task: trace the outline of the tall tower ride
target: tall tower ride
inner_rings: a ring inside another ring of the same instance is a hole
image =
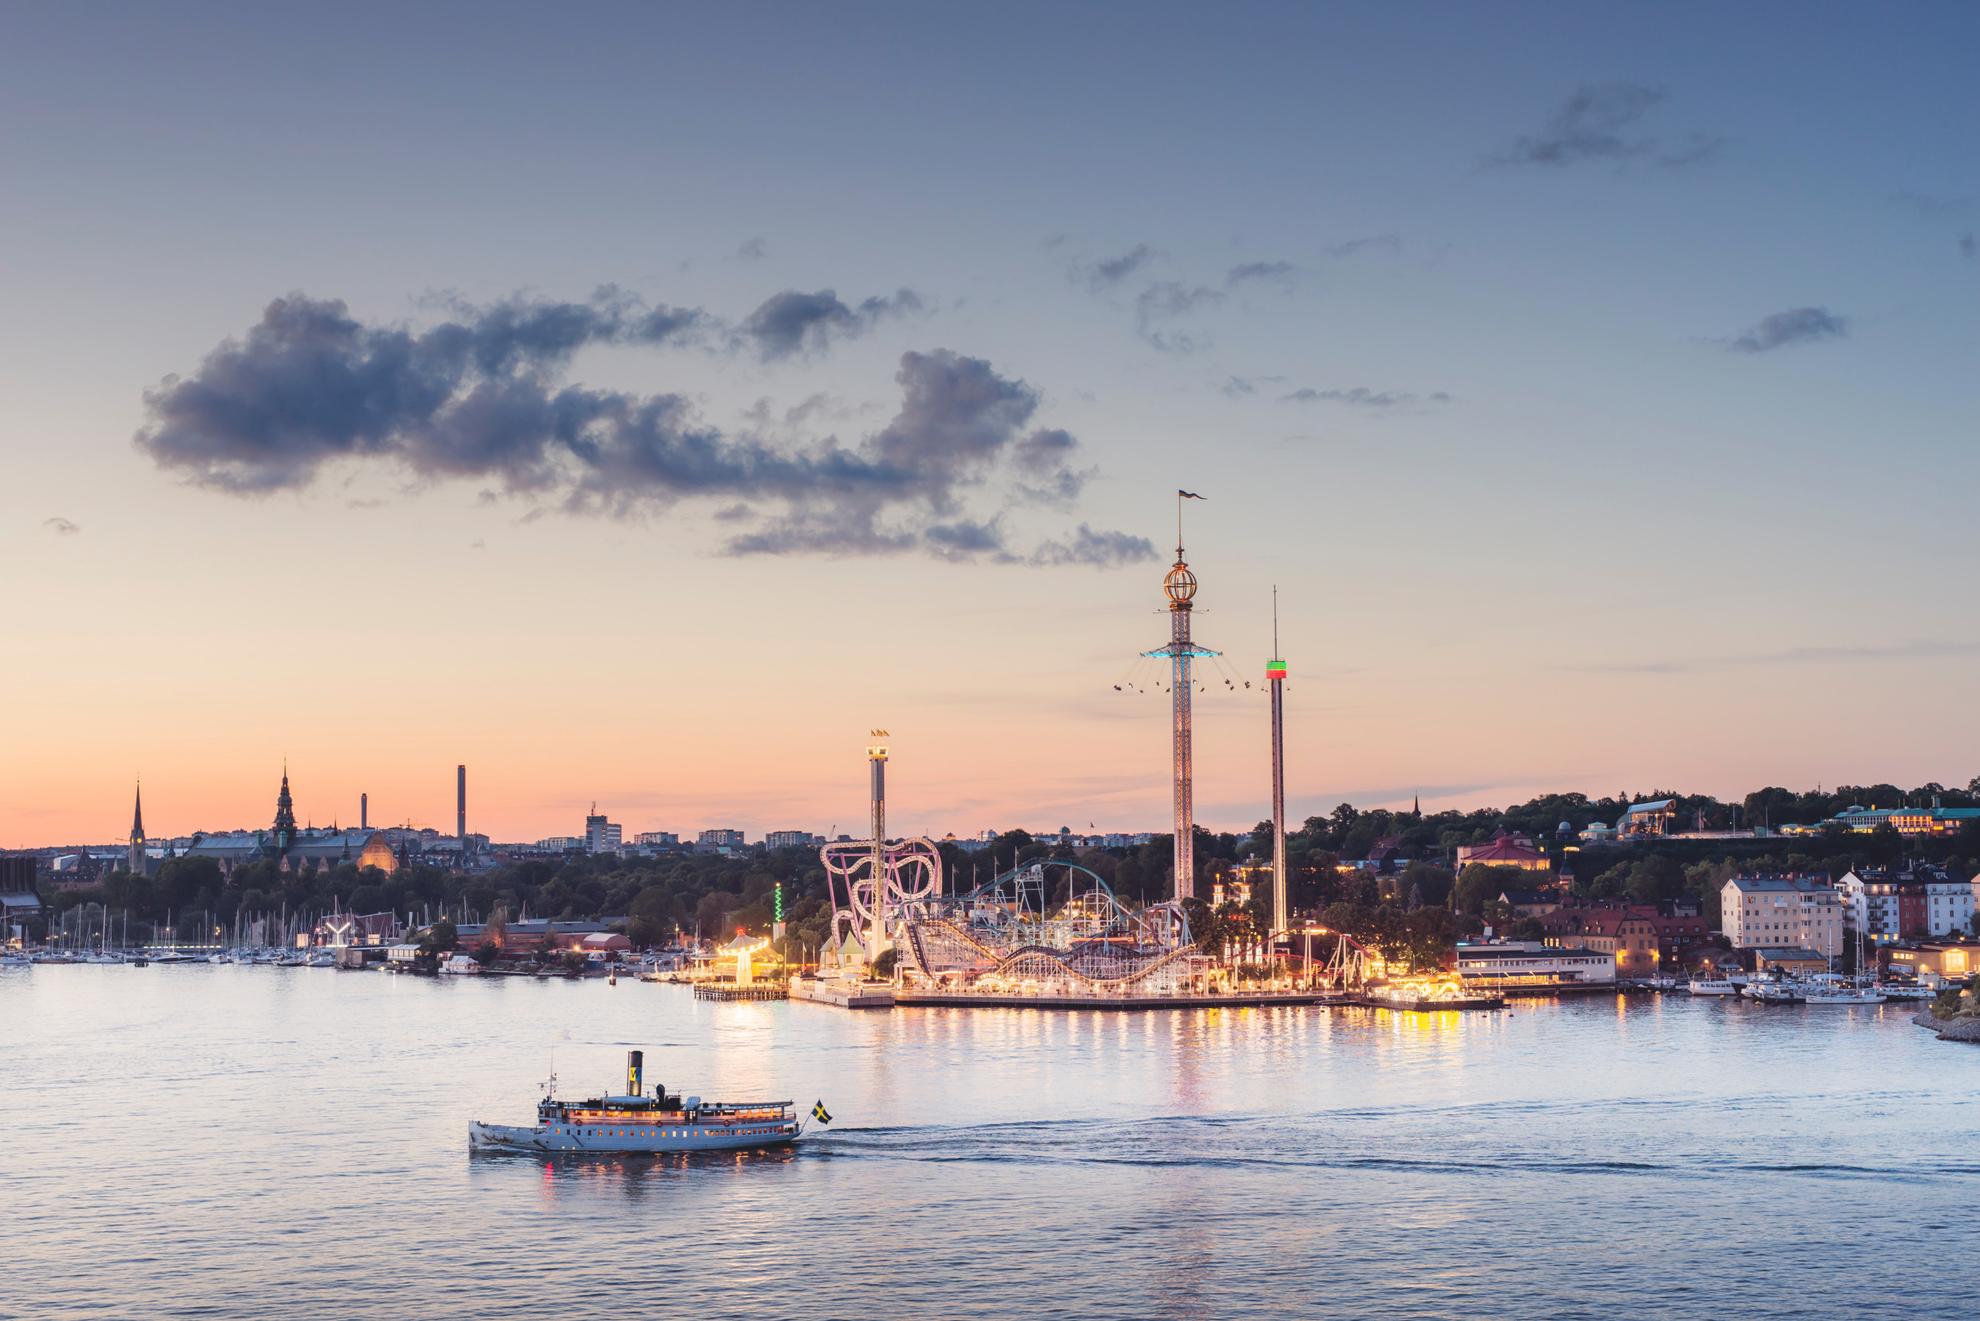
[[[1193,830],[1193,745],[1191,660],[1217,656],[1217,652],[1198,647],[1191,641],[1191,611],[1199,582],[1185,561],[1182,534],[1182,500],[1204,498],[1179,489],[1177,559],[1162,584],[1171,620],[1171,639],[1167,646],[1143,653],[1148,658],[1165,658],[1171,660],[1173,805],[1174,809],[1174,897],[1177,902],[1194,897]]]
[[[1282,935],[1289,927],[1289,918],[1284,779],[1283,701],[1282,690],[1287,673],[1286,662],[1278,656],[1277,598],[1274,586],[1273,601],[1274,656],[1267,661],[1266,676],[1270,692],[1272,808],[1273,830],[1273,936]]]
[[[885,836],[885,769],[888,758],[887,731],[875,728],[870,735],[875,741],[867,749],[871,771],[871,803],[873,911],[874,917],[867,930],[868,943],[867,956],[869,964],[877,962],[887,945],[886,917],[888,900],[888,872]]]

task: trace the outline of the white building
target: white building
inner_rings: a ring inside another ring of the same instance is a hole
[[[1877,944],[1900,940],[1969,934],[1976,907],[1976,888],[1980,888],[1980,877],[1972,881],[1958,879],[1937,866],[1921,866],[1902,872],[1868,870],[1850,872],[1837,883],[1852,925]]]
[[[1801,877],[1733,877],[1722,886],[1722,932],[1736,950],[1763,947],[1799,947],[1814,950],[1831,960],[1840,955],[1843,944],[1843,899],[1827,880]]]
[[[650,831],[637,834],[635,842],[640,845],[649,847],[678,846],[680,842],[678,832],[664,831]]]
[[[1553,947],[1537,941],[1497,941],[1481,943],[1459,943],[1456,947],[1456,970],[1467,989],[1536,990],[1612,986],[1615,980],[1616,959],[1600,951]]]
[[[706,848],[727,849],[740,849],[745,847],[745,836],[743,830],[726,828],[712,828],[702,830],[698,837],[698,844]]]
[[[765,838],[765,847],[772,850],[793,847],[810,847],[824,843],[822,836],[800,830],[769,831]]]
[[[618,823],[610,822],[604,815],[595,813],[586,817],[586,847],[592,854],[619,853],[622,847],[622,826]]]

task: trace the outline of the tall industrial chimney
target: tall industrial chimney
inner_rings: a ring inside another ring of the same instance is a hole
[[[360,793],[360,829],[368,829],[368,793]]]
[[[465,851],[467,840],[467,824],[466,820],[467,800],[467,783],[466,768],[463,763],[457,767],[457,834]]]

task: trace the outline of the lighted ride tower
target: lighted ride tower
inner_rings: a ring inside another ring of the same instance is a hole
[[[1171,620],[1171,639],[1167,646],[1142,653],[1146,657],[1171,661],[1174,864],[1174,899],[1177,904],[1194,897],[1193,836],[1193,746],[1191,661],[1195,659],[1216,657],[1219,653],[1196,646],[1191,639],[1191,611],[1199,582],[1185,561],[1182,534],[1182,500],[1204,498],[1179,489],[1177,560],[1165,577],[1163,587]]]
[[[1273,839],[1272,937],[1274,941],[1290,929],[1287,877],[1284,756],[1283,683],[1287,676],[1286,662],[1278,655],[1277,599],[1275,586],[1273,592],[1273,656],[1267,661],[1266,676],[1270,692],[1271,784]]]
[[[835,956],[846,949],[849,936],[861,948],[858,957],[870,968],[892,944],[903,923],[922,914],[929,902],[941,898],[942,863],[938,847],[926,837],[888,842],[885,827],[885,768],[888,758],[885,730],[872,730],[874,741],[868,748],[871,787],[871,837],[866,840],[828,843],[820,849],[833,905],[832,937]]]

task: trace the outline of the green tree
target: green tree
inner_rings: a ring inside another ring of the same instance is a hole
[[[1400,891],[1406,898],[1414,892],[1416,905],[1441,908],[1448,906],[1455,879],[1449,870],[1426,861],[1413,861],[1405,867],[1399,878]]]
[[[1531,875],[1520,868],[1473,863],[1465,867],[1457,879],[1454,894],[1455,911],[1475,915],[1481,914],[1486,904],[1497,899],[1498,895],[1507,890],[1528,888],[1531,883]]]
[[[1630,898],[1641,903],[1659,903],[1679,898],[1686,890],[1686,877],[1683,867],[1672,858],[1661,856],[1642,858],[1630,867],[1625,887]]]

